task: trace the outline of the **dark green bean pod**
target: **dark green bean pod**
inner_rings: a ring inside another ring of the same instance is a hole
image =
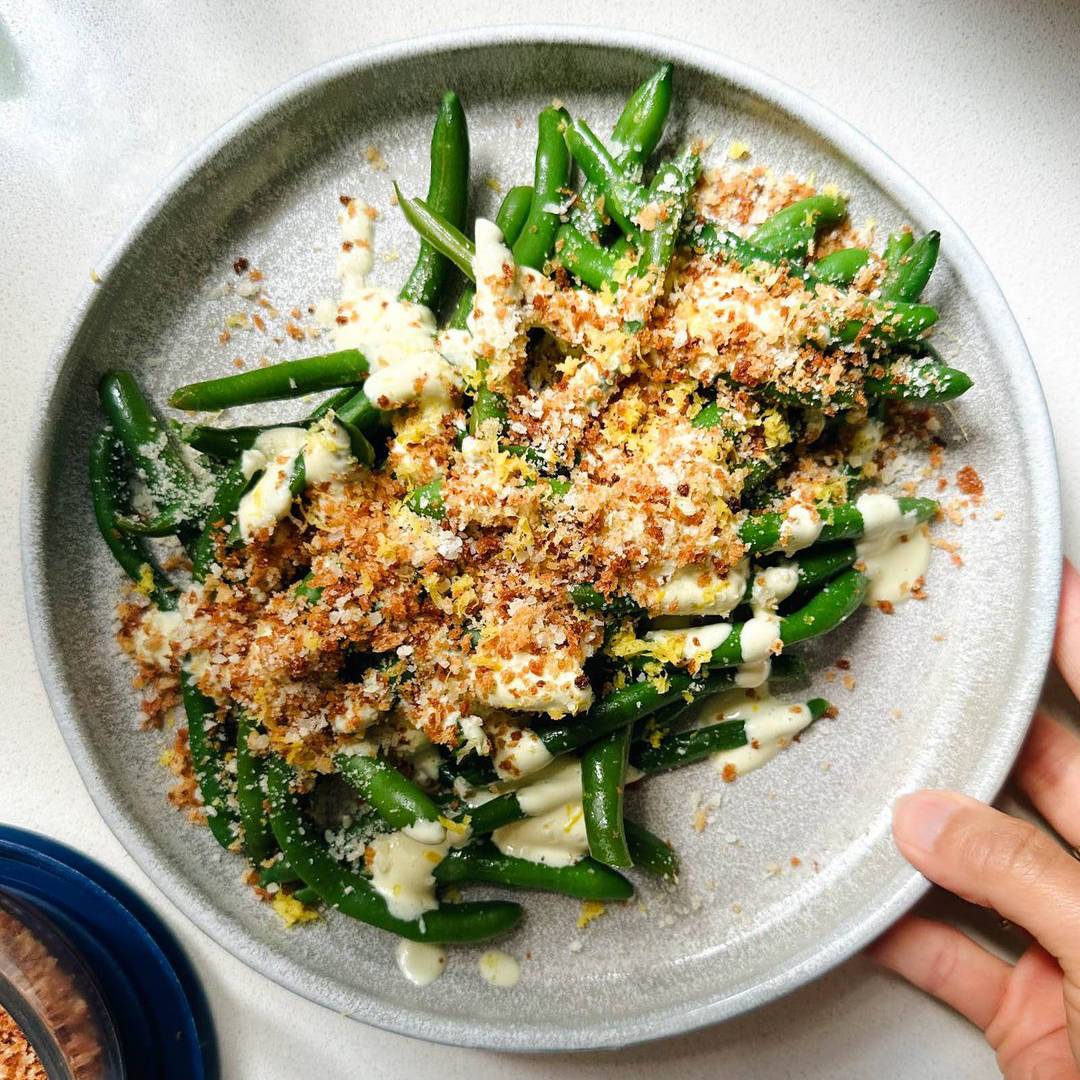
[[[535,160],[533,195],[529,215],[512,249],[515,263],[541,270],[554,247],[560,220],[558,209],[565,200],[565,190],[569,184],[571,161],[563,133],[568,118],[563,110],[549,107],[541,111],[538,121],[538,142]]]
[[[655,72],[636,89],[629,99],[613,129],[613,140],[617,146],[617,161],[626,171],[645,162],[660,142],[670,108],[673,90],[673,64],[666,62],[660,65]]]
[[[443,884],[466,882],[478,882],[550,892],[582,899],[600,901],[619,901],[629,899],[635,893],[632,885],[623,875],[589,857],[568,866],[556,867],[502,854],[494,844],[482,841],[450,852],[434,870],[435,879]]]
[[[613,130],[613,141],[617,146],[616,161],[625,172],[634,174],[649,157],[661,139],[671,103],[673,67],[670,63],[664,63],[644,82],[640,84],[628,100]],[[598,205],[602,200],[601,192],[592,181],[586,180],[571,214],[571,223],[586,238],[599,237],[604,226],[604,219]]]
[[[817,194],[799,201],[777,212],[756,228],[749,236],[749,242],[757,248],[779,258],[803,261],[818,233],[841,223],[847,216],[846,200],[838,195]]]
[[[832,631],[858,609],[864,599],[870,580],[856,569],[849,569],[829,581],[798,610],[779,619],[778,634],[785,647]],[[741,640],[743,623],[734,623],[727,637],[712,653],[708,663],[709,668],[720,668],[744,663]]]
[[[601,613],[606,617],[614,619],[635,618],[644,614],[646,610],[628,597],[614,594],[604,594],[588,584],[580,584],[570,588],[569,592],[575,604],[580,608]]]
[[[615,287],[617,257],[611,249],[602,247],[584,235],[572,223],[559,227],[554,262],[563,267],[585,284],[598,291],[606,287]]]
[[[421,822],[437,822],[440,815],[439,809],[430,797],[397,769],[384,760],[363,755],[338,753],[332,759],[338,772],[379,814],[382,819],[394,829],[402,829],[416,825]]]
[[[119,371],[105,374],[99,384],[100,401],[114,433],[124,450],[135,472],[144,480],[155,506],[156,516],[148,521],[117,514],[117,524],[125,531],[155,536],[169,535],[197,520],[204,510],[198,483],[183,457],[180,444],[164,420],[159,416],[130,373]]]
[[[870,399],[903,400],[930,403],[940,403],[953,400],[963,395],[973,386],[973,380],[964,372],[945,364],[933,348],[923,341],[918,344],[918,354],[897,356],[888,365],[882,375],[869,375],[864,382],[864,391]]]
[[[204,454],[230,462],[247,449],[251,448],[260,434],[282,424],[220,428],[208,425],[179,425],[179,435],[185,443]],[[338,417],[355,426],[367,435],[372,435],[385,424],[385,414],[370,403],[362,391],[352,387],[344,387],[324,401],[304,419],[291,426],[310,426],[333,410]]]
[[[854,502],[822,507],[817,510],[824,525],[815,543],[825,544],[833,541],[858,538],[863,534],[864,524],[862,516]],[[745,519],[739,529],[740,538],[751,553],[761,553],[773,551],[780,547],[785,519],[784,514],[767,512],[750,516]],[[933,499],[904,497],[897,500],[902,513],[912,525],[929,520],[937,511],[938,505]]]
[[[123,476],[121,446],[110,430],[104,429],[96,434],[91,445],[89,472],[93,509],[99,530],[110,551],[124,572],[137,584],[151,586],[147,596],[161,610],[173,610],[177,603],[177,590],[157,565],[143,540],[120,530],[116,522],[126,499],[126,482]]]
[[[680,227],[690,193],[700,173],[700,160],[696,154],[688,149],[675,161],[661,165],[650,184],[647,195],[647,204],[658,204],[663,210],[651,229],[640,231],[641,249],[636,269],[638,276],[656,274],[662,279],[673,257]]]
[[[504,243],[511,248],[520,235],[528,217],[532,202],[533,190],[531,186],[515,186],[508,191],[499,208],[495,221],[503,235]],[[475,296],[475,285],[468,285],[463,292],[448,323],[449,329],[466,329],[468,318],[471,313]]]
[[[816,280],[841,288],[849,288],[859,273],[869,262],[869,252],[862,248],[845,248],[836,250],[814,262],[809,269]]]
[[[391,914],[384,899],[365,878],[342,867],[318,838],[315,826],[305,818],[298,799],[291,789],[293,770],[279,757],[271,757],[266,765],[270,820],[279,847],[300,878],[328,905],[356,919],[411,940],[433,943],[455,943],[481,941],[509,932],[520,922],[523,914],[520,905],[501,901],[489,901],[442,906],[426,913],[418,920],[403,920]]]
[[[550,753],[557,756],[591,743],[612,731],[629,725],[655,712],[671,702],[687,696],[695,700],[734,686],[734,672],[723,671],[692,676],[680,669],[665,673],[660,689],[652,678],[636,681],[609,693],[594,704],[586,714],[535,731]]]
[[[908,228],[897,233],[889,235],[882,257],[888,267],[895,267],[902,256],[914,244],[914,235]]]
[[[442,98],[433,131],[430,150],[430,174],[426,205],[459,229],[464,228],[467,208],[469,183],[469,139],[465,114],[457,95],[448,90]],[[416,263],[399,294],[400,299],[433,308],[438,304],[450,273],[451,265],[447,257],[425,240],[421,240],[420,250]]]
[[[581,765],[584,817],[591,856],[599,862],[611,867],[630,867],[633,863],[627,845],[623,821],[623,802],[631,727],[627,725],[613,731],[599,739],[585,750]]]
[[[239,818],[230,801],[223,744],[218,737],[210,733],[209,726],[216,721],[217,705],[199,691],[188,673],[184,670],[181,674],[182,697],[187,721],[188,737],[192,766],[206,812],[207,822],[212,834],[222,847],[230,849],[238,838]]]
[[[858,558],[854,545],[845,542],[833,545],[815,546],[799,553],[793,560],[798,570],[798,589],[811,588],[823,584],[853,565]]]
[[[455,226],[418,199],[404,197],[396,183],[394,188],[400,209],[408,222],[421,237],[453,262],[470,281],[474,281],[473,263],[475,255],[475,244]]]
[[[633,220],[647,202],[647,191],[640,183],[626,177],[616,160],[583,120],[571,120],[566,131],[566,140],[572,155],[586,176],[597,188],[603,197],[605,210],[628,237],[636,235],[637,227]]]
[[[207,515],[206,524],[191,548],[192,574],[196,581],[203,581],[218,557],[217,545],[219,537],[228,535],[232,527],[239,504],[251,481],[244,471],[242,463],[238,460],[229,468],[220,482]]]
[[[695,763],[715,753],[737,749],[748,744],[744,720],[730,720],[666,736],[656,746],[646,743],[637,743],[631,748],[630,761],[634,767],[647,776]],[[813,699],[805,704],[814,722],[824,715],[830,704],[823,699]]]
[[[679,858],[671,846],[640,825],[626,818],[624,825],[627,846],[635,868],[671,881],[677,880],[679,872]]]
[[[405,505],[415,513],[436,520],[440,520],[444,517],[445,513],[441,489],[442,482],[441,478],[437,478],[413,490],[405,499]]]
[[[265,808],[265,794],[263,788],[263,759],[254,755],[249,747],[249,736],[258,731],[258,726],[246,713],[240,712],[237,716],[236,751],[236,798],[240,822],[243,832],[243,845],[246,856],[253,866],[257,867],[277,853],[277,847]],[[293,880],[295,875],[281,880]]]
[[[174,407],[191,411],[216,410],[274,400],[294,398],[310,393],[363,383],[368,374],[368,361],[357,349],[347,349],[333,353],[280,363],[232,375],[185,385],[173,392],[169,402]]]
[[[492,832],[496,829],[526,816],[514,792],[509,792],[474,807],[469,807],[462,811],[460,818],[468,817],[470,827],[474,835],[480,835]]]

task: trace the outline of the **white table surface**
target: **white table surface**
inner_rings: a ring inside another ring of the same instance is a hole
[[[224,1077],[248,1079],[432,1076],[454,1078],[583,1076],[967,1078],[997,1075],[992,1056],[966,1022],[859,959],[781,1002],[718,1028],[621,1053],[510,1057],[434,1046],[374,1030],[307,1002],[249,970],[189,924],[125,853],[97,814],[66,752],[36,673],[23,607],[16,526],[27,423],[47,356],[96,259],[184,154],[250,101],[300,71],[340,54],[425,31],[509,21],[515,6],[506,3],[438,4],[391,0],[375,4],[293,0],[284,3],[127,0],[8,0],[0,17],[0,224],[19,219],[33,226],[0,232],[0,331],[6,422],[0,429],[0,458],[9,464],[0,492],[0,576],[8,585],[0,594],[0,820],[41,830],[92,854],[140,890],[176,931],[204,980],[220,1036]],[[1076,249],[1080,223],[1080,6],[1048,0],[1024,3],[861,4],[814,0],[799,3],[633,3],[552,0],[526,10],[551,21],[622,25],[686,36],[784,78],[851,121],[926,185],[967,231],[999,280],[1027,339],[1051,406],[1064,482],[1066,549],[1078,557],[1077,513],[1080,287]]]

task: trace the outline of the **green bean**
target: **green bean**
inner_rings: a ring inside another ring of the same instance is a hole
[[[882,258],[888,267],[895,267],[904,253],[911,248],[914,242],[914,235],[908,228],[898,233],[890,234]]]
[[[478,383],[467,421],[468,434],[475,436],[488,421],[493,420],[497,422],[499,434],[504,430],[508,415],[508,408],[505,398],[488,387],[485,378],[487,362],[479,359],[477,365]]]
[[[181,690],[187,721],[188,737],[192,766],[206,813],[207,823],[213,835],[222,847],[229,849],[237,839],[239,818],[229,799],[224,753],[219,739],[212,736],[208,730],[208,721],[213,722],[217,709],[216,704],[198,690],[189,673],[184,670],[181,674]]]
[[[727,411],[719,406],[717,402],[713,400],[704,405],[691,421],[691,427],[702,429],[711,429],[721,425],[723,418]]]
[[[384,821],[395,829],[404,829],[422,822],[437,822],[441,812],[430,797],[397,769],[384,760],[359,754],[339,754],[333,757],[335,768],[343,777],[379,814]]]
[[[296,873],[285,859],[281,857],[273,862],[270,866],[259,868],[258,875],[260,884],[264,886],[271,884],[288,884],[298,881]],[[271,841],[276,852],[278,847],[271,831]]]
[[[512,247],[520,235],[531,208],[533,189],[529,186],[515,186],[508,191],[500,206],[495,219],[495,223],[503,234],[504,242],[508,247]],[[471,313],[475,296],[475,285],[468,285],[463,292],[448,323],[450,329],[466,329],[468,317]]]
[[[448,90],[442,98],[433,131],[430,150],[430,175],[426,204],[459,229],[465,227],[469,182],[469,141],[465,114],[457,95]],[[399,294],[400,299],[433,308],[437,305],[450,271],[450,264],[446,257],[426,241],[421,240],[420,251],[415,265]]]
[[[644,609],[629,597],[616,594],[604,594],[588,584],[580,584],[570,587],[569,592],[575,604],[581,609],[599,612],[611,619],[635,618],[646,613]]]
[[[365,878],[344,868],[317,838],[315,827],[306,820],[297,797],[291,792],[292,770],[281,758],[272,757],[266,766],[271,825],[276,839],[287,860],[307,886],[315,890],[326,904],[353,918],[412,940],[439,943],[481,941],[507,932],[519,923],[523,913],[518,904],[495,901],[440,906],[416,920],[403,920],[391,914],[384,899]]]
[[[764,248],[759,248],[751,242],[731,232],[718,229],[714,224],[707,222],[696,222],[683,229],[679,239],[695,251],[717,258],[733,262],[746,271],[756,265],[785,266],[789,275],[812,284],[814,280],[809,271]]]
[[[306,600],[311,605],[317,604],[321,598],[323,591],[322,587],[317,587],[312,585],[315,576],[309,572],[305,577],[298,582],[294,587],[294,593],[299,597]]]
[[[629,867],[633,863],[627,846],[623,822],[623,802],[630,735],[630,726],[623,726],[609,733],[588,747],[583,755],[581,767],[584,817],[591,856],[599,862],[611,867]]]
[[[125,531],[157,536],[172,534],[181,526],[198,518],[203,509],[196,479],[184,459],[178,441],[147,399],[130,373],[119,371],[105,374],[99,384],[99,399],[115,434],[136,472],[145,482],[155,506],[156,516],[149,521],[117,515],[116,523]]]
[[[857,557],[855,546],[847,542],[831,546],[813,547],[801,553],[792,560],[797,568],[798,580],[797,588],[802,589],[810,588],[824,583],[855,564]]]
[[[624,827],[627,845],[634,867],[671,881],[677,880],[679,872],[679,859],[672,847],[640,825],[628,819],[624,819]]]
[[[660,140],[670,107],[673,69],[671,63],[663,63],[646,81],[639,85],[627,102],[613,130],[613,141],[618,145],[617,162],[624,172],[630,173],[639,168],[648,158]],[[592,181],[586,180],[571,214],[571,224],[586,238],[599,237],[604,225],[604,219],[598,207],[602,197],[599,189]]]
[[[437,478],[413,490],[405,499],[405,505],[416,514],[436,520],[442,520],[445,515],[445,511],[442,494],[442,478]]]
[[[769,512],[750,516],[745,519],[739,529],[740,538],[751,553],[761,553],[776,550],[780,547],[786,517],[782,514]],[[832,505],[818,508],[823,526],[816,543],[827,543],[832,541],[859,538],[864,532],[864,519],[854,503]],[[937,512],[937,503],[932,499],[903,497],[897,500],[902,514],[912,525],[929,520]]]
[[[859,273],[869,262],[869,252],[862,248],[845,248],[836,250],[814,262],[809,269],[816,280],[841,288],[849,288]]]
[[[306,906],[312,906],[320,902],[321,898],[316,890],[308,886],[306,886],[296,890],[291,894],[292,898],[300,902]]]
[[[780,617],[777,629],[780,641],[787,646],[830,632],[857,610],[862,603],[869,585],[869,579],[857,570],[849,569],[828,582],[801,608],[789,615]],[[741,636],[745,623],[734,623],[724,641],[713,650],[707,663],[709,668],[721,668],[744,663]]]
[[[628,236],[636,235],[637,227],[633,219],[647,203],[647,191],[641,184],[626,177],[616,161],[583,120],[572,120],[566,129],[566,141],[573,157],[589,180],[596,186],[603,196],[605,210]]]
[[[645,162],[659,143],[666,123],[672,97],[673,65],[665,62],[644,82],[632,94],[613,129],[613,140],[618,146],[617,159],[624,171]]]
[[[196,581],[203,581],[217,559],[217,548],[219,536],[228,534],[242,498],[252,481],[246,474],[242,462],[238,460],[228,470],[220,482],[207,515],[206,524],[191,548],[192,575]]]
[[[869,323],[855,319],[847,320],[835,334],[835,339],[842,344],[854,344],[865,339],[888,346],[907,343],[917,340],[923,332],[936,323],[938,316],[936,309],[927,305],[903,302],[872,303],[874,317]]]
[[[258,867],[278,851],[264,806],[265,798],[263,787],[263,760],[252,753],[249,744],[249,736],[258,730],[258,726],[245,712],[238,712],[237,717],[236,754],[236,798],[240,823],[242,827],[244,852],[253,866]]]
[[[648,189],[647,204],[659,203],[663,212],[651,229],[641,231],[641,250],[636,269],[638,276],[656,274],[662,279],[673,257],[680,227],[690,193],[700,173],[700,161],[696,154],[687,149],[678,160],[662,165],[657,171]]]
[[[515,793],[509,792],[476,806],[465,809],[462,816],[467,816],[473,835],[480,835],[492,832],[496,829],[526,816],[525,811],[521,808]]]
[[[559,208],[565,197],[564,192],[569,182],[571,163],[563,131],[568,118],[563,110],[550,107],[541,110],[538,121],[538,142],[535,160],[533,195],[529,214],[524,226],[512,249],[516,265],[542,269],[554,246],[560,222]]]
[[[809,247],[819,232],[839,224],[847,215],[846,200],[838,195],[817,194],[799,201],[777,212],[756,228],[749,236],[749,242],[756,247],[778,257],[801,261],[806,257]]]
[[[890,263],[880,285],[880,295],[883,300],[891,301],[912,302],[917,300],[928,282],[937,261],[940,245],[940,233],[933,229],[917,240],[897,259]]]
[[[918,352],[924,354],[893,359],[881,376],[868,376],[863,383],[867,397],[891,400],[908,400],[929,403],[940,403],[958,398],[971,388],[973,380],[964,372],[946,365],[929,343],[919,342]]]
[[[282,425],[255,425],[221,428],[208,425],[179,425],[179,435],[186,444],[203,453],[216,458],[231,461],[253,445],[260,434]],[[283,426],[310,426],[333,410],[338,418],[343,418],[366,434],[373,434],[385,421],[385,414],[370,403],[362,391],[352,387],[344,387],[324,401],[306,419]]]
[[[868,324],[861,320],[847,320],[832,336],[840,344],[851,344],[865,339],[885,346],[899,345],[914,341],[937,321],[937,311],[931,307],[914,303],[868,301],[873,317]],[[682,240],[697,251],[734,262],[745,270],[758,264],[777,265],[784,264],[789,276],[801,278],[811,291],[818,279],[811,273],[785,260],[786,256],[780,253],[767,251],[730,233],[722,232],[710,224],[702,224],[682,233]],[[811,401],[803,402],[800,397],[799,403],[817,404]]]
[[[442,884],[465,882],[481,882],[512,887],[539,890],[588,900],[605,901],[628,900],[634,893],[633,885],[616,871],[591,858],[584,858],[574,864],[557,867],[503,854],[491,842],[480,842],[450,852],[434,870],[435,879]]]
[[[734,686],[734,672],[723,671],[692,676],[681,669],[664,673],[659,689],[656,680],[644,679],[612,691],[595,703],[585,715],[539,729],[536,733],[551,754],[557,756],[581,747],[653,713],[673,701],[687,696],[697,699]]]
[[[91,445],[89,473],[93,508],[98,528],[110,551],[124,572],[135,582],[148,591],[149,598],[161,610],[174,610],[178,601],[175,587],[157,565],[142,538],[121,531],[117,524],[120,507],[124,500],[124,481],[122,473],[121,446],[111,430],[103,429],[96,434]]]
[[[473,261],[475,256],[475,244],[456,227],[420,200],[405,197],[395,183],[394,188],[400,209],[408,222],[421,237],[454,263],[470,281],[474,281]]]
[[[614,286],[617,258],[611,249],[601,247],[583,234],[572,223],[560,227],[557,235],[555,261],[585,284],[598,291],[607,286]]]
[[[647,776],[695,763],[715,753],[737,749],[746,745],[748,741],[744,720],[736,719],[717,723],[667,736],[655,746],[640,742],[631,749],[630,760],[634,767]],[[813,699],[804,704],[814,722],[824,715],[830,704],[823,699]]]
[[[368,362],[360,352],[352,348],[333,353],[280,363],[216,379],[207,380],[183,386],[174,391],[169,403],[179,409],[208,411],[274,400],[298,397],[309,393],[363,383],[368,373]]]

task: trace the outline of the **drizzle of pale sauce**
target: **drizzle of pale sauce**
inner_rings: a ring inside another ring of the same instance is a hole
[[[871,580],[864,603],[872,605],[882,602],[896,604],[908,599],[912,587],[928,568],[931,548],[927,529],[901,513],[897,500],[890,495],[875,493],[861,495],[855,504],[864,521],[863,537],[856,542],[857,564]]]
[[[418,987],[426,987],[439,978],[445,969],[447,957],[446,950],[442,946],[402,939],[397,943],[396,956],[398,967],[408,981]]]
[[[744,691],[732,691],[708,702],[700,715],[700,723],[704,725],[729,720],[744,720],[747,744],[735,749],[714,754],[710,760],[721,774],[727,776],[733,768],[737,776],[761,767],[773,759],[800,732],[810,724],[813,716],[804,704],[780,701],[759,690],[751,694]]]
[[[790,555],[811,546],[816,543],[823,529],[824,524],[819,514],[813,509],[797,503],[787,511],[780,529],[780,540],[776,549]]]
[[[707,615],[723,616],[729,614],[740,603],[745,592],[747,575],[747,563],[744,559],[726,575],[718,576],[710,567],[697,564],[685,566],[676,571],[662,588],[658,590],[655,607],[662,609],[663,614],[680,616]]]
[[[553,757],[537,734],[530,729],[517,727],[509,723],[502,726],[492,741],[495,748],[492,757],[492,761],[497,774],[504,779],[511,779],[536,773],[551,763]],[[510,737],[515,733],[520,734],[516,740]]]
[[[452,848],[460,847],[469,840],[470,832],[466,827],[453,833],[443,829],[444,839],[438,843],[423,843],[404,831],[397,831],[376,836],[371,842],[373,857],[370,868],[372,886],[385,899],[391,915],[406,920],[413,920],[438,907],[435,891],[434,870]]]
[[[520,977],[520,966],[517,960],[508,954],[499,950],[488,950],[483,953],[478,961],[478,969],[483,978],[491,985],[502,988],[509,988],[516,985]]]
[[[504,854],[555,867],[569,866],[578,861],[589,852],[581,799],[562,801],[546,812],[501,827],[493,832],[492,839],[498,849]]]

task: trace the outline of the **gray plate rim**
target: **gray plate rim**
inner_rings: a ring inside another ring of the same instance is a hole
[[[1060,491],[1055,449],[1046,402],[1028,348],[998,284],[964,232],[922,186],[878,146],[835,113],[784,82],[721,53],[656,34],[599,27],[538,25],[478,27],[394,42],[342,56],[302,72],[247,106],[194,149],[171,173],[98,264],[99,283],[86,286],[51,355],[31,427],[21,501],[21,549],[26,610],[37,663],[58,726],[93,802],[118,840],[165,895],[173,873],[105,784],[89,741],[84,740],[74,694],[52,667],[57,645],[43,604],[45,520],[40,494],[47,478],[50,445],[59,426],[55,393],[61,370],[74,362],[80,329],[108,288],[110,275],[150,221],[234,138],[294,96],[360,68],[389,65],[403,58],[469,48],[535,43],[631,49],[699,67],[792,115],[822,136],[916,217],[941,221],[951,230],[950,259],[977,291],[1000,354],[1021,371],[1018,406],[1032,422],[1026,433],[1026,449],[1038,467],[1036,496],[1043,510],[1035,567],[1041,590],[1028,630],[1032,663],[1017,678],[1016,697],[1030,707],[1002,720],[996,753],[974,772],[964,791],[977,799],[992,800],[1001,790],[1021,745],[1042,686],[1056,622],[1062,551]],[[913,868],[887,901],[808,950],[795,966],[738,993],[690,1010],[670,1010],[645,1016],[631,1038],[599,1026],[565,1029],[554,1043],[549,1033],[520,1022],[512,1029],[410,1014],[356,1017],[397,1033],[453,1045],[517,1051],[547,1051],[617,1047],[680,1034],[733,1017],[778,998],[819,977],[864,947],[910,908],[930,886]],[[266,977],[323,1006],[334,1007],[318,990],[247,939],[243,927],[194,893],[181,891],[173,903],[213,940]]]

